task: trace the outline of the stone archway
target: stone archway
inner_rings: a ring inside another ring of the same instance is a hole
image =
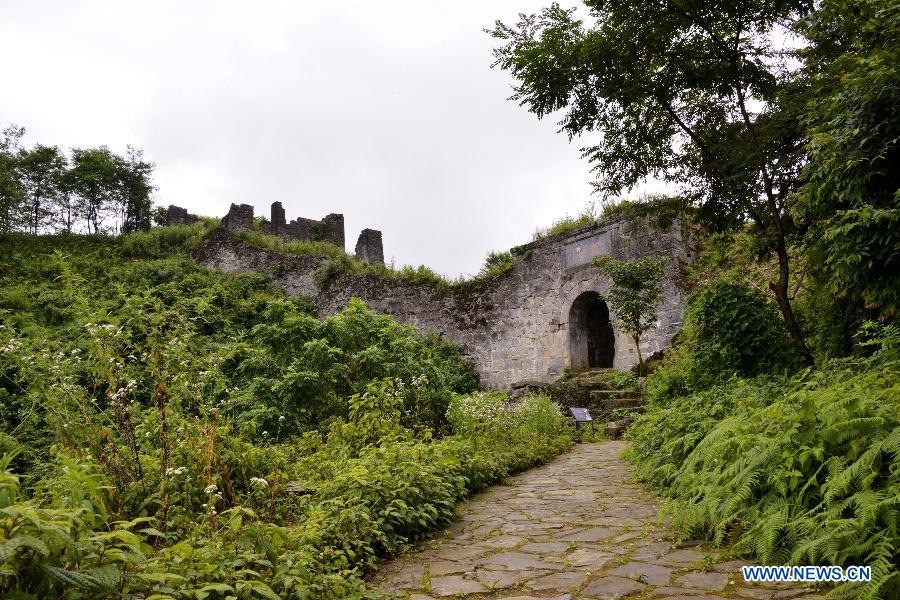
[[[597,292],[588,291],[580,294],[571,305],[568,318],[569,330],[570,364],[573,371],[581,371],[592,368],[612,368],[615,354],[615,336],[611,323],[607,304]]]

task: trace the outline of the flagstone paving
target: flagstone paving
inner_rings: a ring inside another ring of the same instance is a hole
[[[496,486],[474,497],[464,506],[459,519],[420,552],[401,557],[383,565],[371,583],[378,589],[411,600],[430,600],[444,597],[579,600],[610,600],[621,597],[702,600],[730,599],[757,600],[791,598],[801,600],[820,597],[805,588],[785,585],[753,586],[743,583],[739,561],[716,562],[716,552],[702,545],[674,546],[672,533],[656,519],[661,502],[633,479],[630,466],[619,457],[627,443],[614,441],[579,445],[574,450],[541,467],[510,478],[505,485]]]

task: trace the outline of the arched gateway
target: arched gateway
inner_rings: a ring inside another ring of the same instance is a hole
[[[607,304],[597,292],[589,291],[579,295],[572,304],[568,317],[569,331],[570,362],[573,372],[593,368],[605,368],[612,367],[615,354],[615,338]]]

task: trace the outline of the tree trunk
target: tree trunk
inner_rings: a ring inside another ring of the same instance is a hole
[[[638,375],[643,377],[645,375],[644,370],[644,364],[642,355],[640,347],[640,336],[636,335],[632,337],[635,343],[639,361],[638,370]]]
[[[776,249],[779,266],[779,280],[769,283],[769,287],[773,291],[789,332],[807,364],[812,365],[814,361],[812,355],[807,346],[794,314],[789,297],[789,265],[787,251],[782,237]]]

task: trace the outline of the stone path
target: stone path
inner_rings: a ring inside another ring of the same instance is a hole
[[[414,600],[427,600],[444,597],[528,599],[537,598],[573,599],[655,598],[700,600],[792,598],[798,600],[816,597],[808,590],[783,585],[763,587],[744,584],[737,561],[716,563],[714,552],[702,546],[673,547],[671,532],[656,521],[661,502],[633,481],[630,466],[619,457],[625,442],[582,444],[545,466],[523,473],[474,497],[465,505],[460,519],[422,551],[385,563],[371,583],[381,590]]]

